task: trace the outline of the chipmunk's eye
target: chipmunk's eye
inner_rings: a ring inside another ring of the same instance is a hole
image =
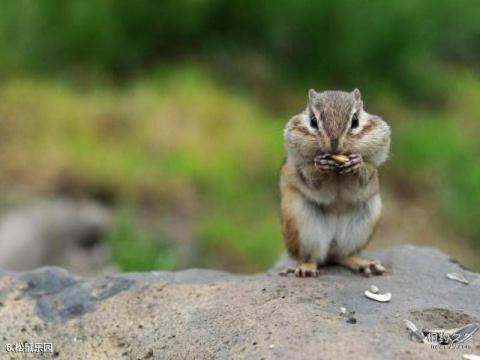
[[[318,129],[318,122],[314,114],[313,113],[312,111],[310,114],[310,126],[313,128]]]
[[[351,128],[354,129],[358,127],[359,125],[358,114],[355,112],[352,117],[351,124]]]

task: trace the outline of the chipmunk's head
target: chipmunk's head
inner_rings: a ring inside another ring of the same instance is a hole
[[[317,92],[311,88],[308,93],[308,102],[306,111],[290,120],[285,130],[285,140],[288,154],[298,157],[303,161],[308,162],[318,155],[326,153],[333,154],[360,154],[366,159],[377,165],[384,161],[388,155],[390,139],[390,128],[380,117],[369,114],[364,111],[360,92],[357,88],[351,92],[333,91]]]

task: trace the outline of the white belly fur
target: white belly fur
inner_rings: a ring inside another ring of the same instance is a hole
[[[303,254],[309,256],[311,260],[321,264],[330,259],[335,258],[339,258],[351,255],[360,249],[366,244],[370,237],[381,212],[382,205],[380,195],[376,194],[364,203],[347,211],[340,211],[324,210],[307,200],[298,203],[295,212],[299,230],[299,236]]]

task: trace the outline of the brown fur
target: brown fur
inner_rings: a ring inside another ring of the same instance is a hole
[[[294,219],[289,217],[285,214],[283,214],[282,219],[282,229],[284,237],[286,248],[290,255],[295,258],[300,258],[300,246],[298,230],[296,225]]]
[[[299,234],[297,226],[294,219],[290,214],[294,199],[296,190],[291,186],[286,184],[285,182],[281,181],[281,186],[280,186],[282,195],[281,214],[281,218],[283,238],[286,246],[287,250],[292,257],[296,258],[300,258],[301,251],[300,246]],[[281,171],[284,175],[287,170],[287,164],[285,163]]]
[[[333,119],[337,121],[328,121],[324,122],[325,130],[330,139],[338,139],[345,130],[346,126],[348,126],[348,121],[344,120],[349,118],[352,107],[355,105],[355,99],[348,93],[337,91],[326,91],[326,92],[318,94],[312,100],[312,105],[316,108],[321,108],[322,110],[317,113],[317,116],[326,119]]]
[[[299,261],[300,270],[302,261],[311,260],[321,265],[335,258],[338,261],[362,250],[371,239],[377,224],[381,209],[381,200],[378,194],[379,190],[378,167],[387,159],[390,141],[390,128],[380,117],[368,114],[363,108],[360,92],[356,90],[350,93],[337,91],[327,91],[318,93],[310,89],[307,108],[301,113],[292,117],[285,127],[284,137],[287,159],[281,170],[280,184],[281,198],[281,217],[283,237],[288,253]],[[329,154],[343,154],[349,156],[349,160],[341,167],[329,162]],[[353,113],[358,117],[360,129],[352,126]],[[318,218],[325,217],[334,221],[321,222]],[[335,218],[344,219],[351,216],[345,221],[336,222]],[[317,123],[312,123],[311,116],[315,116]]]
[[[374,121],[369,121],[363,128],[361,132],[352,136],[353,139],[359,139],[363,137],[366,134],[373,130],[374,130],[376,125]]]

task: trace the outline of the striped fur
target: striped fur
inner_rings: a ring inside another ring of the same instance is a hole
[[[311,89],[309,93],[309,101],[305,111],[293,117],[287,124],[284,132],[285,148],[287,157],[281,171],[280,181],[282,230],[287,250],[292,256],[300,261],[312,260],[320,264],[330,261],[338,261],[363,249],[371,238],[381,213],[381,202],[377,168],[387,159],[390,142],[390,128],[380,117],[369,114],[363,110],[363,103],[358,89],[351,93],[332,91],[317,93]],[[337,154],[360,154],[364,161],[356,172],[342,175],[334,171],[321,171],[314,165],[314,159],[321,154],[331,153],[333,138],[337,143]],[[351,119],[354,112],[358,115],[359,128],[351,129]],[[318,129],[310,126],[310,118],[312,111],[318,120]]]

